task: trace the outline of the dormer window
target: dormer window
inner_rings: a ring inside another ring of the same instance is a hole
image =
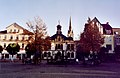
[[[10,29],[10,34],[12,31],[12,29]]]
[[[14,29],[14,32],[16,32],[16,29]]]

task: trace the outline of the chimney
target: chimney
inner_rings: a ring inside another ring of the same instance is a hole
[[[105,23],[108,25],[109,25],[109,22]]]

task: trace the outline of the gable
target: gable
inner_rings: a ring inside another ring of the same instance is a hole
[[[16,23],[14,23],[12,24],[7,27],[6,26],[7,32],[8,33],[17,33],[25,35],[33,35],[33,33],[29,31],[26,29],[25,29]]]
[[[23,33],[23,28],[18,25],[19,24],[14,23],[12,24],[7,27],[6,26],[7,32],[8,33]]]
[[[108,35],[112,35],[113,33],[112,27],[108,24],[102,24],[103,28],[103,34]]]

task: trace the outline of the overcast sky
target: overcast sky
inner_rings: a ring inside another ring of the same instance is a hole
[[[60,23],[62,27],[62,32],[64,35],[68,35],[67,34],[69,23],[70,15],[72,19],[72,27],[75,35],[75,39],[77,39],[79,34],[83,31],[84,25],[86,22],[88,17],[92,18],[97,17],[100,22],[103,23],[109,22],[111,26],[116,28],[120,27],[120,0],[0,0],[0,30],[4,30],[7,26],[15,22],[22,26],[22,27],[27,28],[26,22],[29,20],[33,20],[34,18],[34,17],[38,16],[42,18],[42,19],[45,23],[47,27],[48,33],[51,36],[56,33],[56,25],[58,24],[58,20],[60,20]]]

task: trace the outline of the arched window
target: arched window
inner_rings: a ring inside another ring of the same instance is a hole
[[[22,43],[22,50],[24,47],[24,43]]]
[[[51,55],[50,51],[49,53],[48,51],[48,57],[52,56]]]
[[[47,53],[45,51],[44,53],[44,57],[47,57]]]
[[[74,58],[74,52],[71,53],[71,58]]]
[[[67,55],[69,59],[70,57],[70,53],[68,51]]]
[[[13,36],[11,36],[10,39],[11,41],[13,38]]]
[[[61,52],[59,50],[57,53],[57,56],[61,56]]]
[[[6,43],[4,43],[4,48],[6,48]]]
[[[16,40],[18,40],[18,36],[17,35]]]

